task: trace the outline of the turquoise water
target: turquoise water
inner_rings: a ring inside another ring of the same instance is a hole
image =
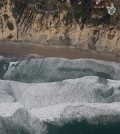
[[[9,64],[9,63],[4,60],[3,60],[1,61],[0,62],[0,79],[3,79],[4,75],[8,68]]]
[[[28,83],[50,82],[55,82],[64,80],[69,79],[73,79],[80,78],[86,76],[97,76],[106,79],[113,79],[115,80],[120,79],[120,72],[118,69],[116,72],[116,67],[115,69],[114,64],[112,64],[109,62],[108,61],[105,65],[104,62],[100,62],[93,60],[80,60],[82,59],[74,60],[69,60],[61,58],[39,58],[41,59],[36,59],[26,60],[20,61],[16,63],[10,63],[11,65],[8,69],[4,71],[3,68],[4,64],[2,63],[0,63],[0,67],[1,69],[0,74],[0,78],[2,78],[6,80],[10,80]],[[118,64],[116,65],[120,67],[120,64]]]
[[[71,124],[67,124],[61,127],[60,127],[53,125],[48,124],[48,132],[49,130],[48,134],[120,134],[120,123],[115,124],[103,125],[92,125],[85,122],[77,123],[79,122],[75,122]]]

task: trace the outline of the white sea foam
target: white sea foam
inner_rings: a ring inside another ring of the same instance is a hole
[[[95,76],[88,76],[76,79],[71,79],[58,82],[48,83],[42,83],[36,84],[38,83],[29,84],[7,81],[0,81],[0,86],[1,84],[0,91],[0,97],[1,103],[6,102],[4,103],[13,102],[20,102],[24,107],[28,109],[31,108],[36,108],[43,107],[64,103],[105,103],[120,102],[120,81],[110,80],[106,80],[106,83],[99,78]]]
[[[12,81],[7,81],[1,80],[0,83],[1,86],[0,89],[1,100],[0,105],[0,114],[1,132],[0,134],[5,134],[2,132],[6,131],[6,125],[10,133],[8,134],[13,134],[12,131],[14,129],[15,134],[17,134],[24,129],[30,133],[34,131],[34,134],[42,134],[46,132],[47,128],[46,123],[48,123],[60,126],[75,120],[79,122],[83,121],[84,119],[88,122],[92,124],[100,124],[116,123],[120,122],[120,102],[119,104],[120,98],[120,91],[119,89],[120,85],[120,81],[109,80],[105,83],[97,77],[93,76],[88,76],[82,78],[65,80],[60,82],[32,84],[21,83]],[[6,99],[1,95],[6,95]],[[14,99],[10,100],[10,97]]]
[[[31,59],[18,62],[11,62],[7,71],[4,78],[9,80],[0,80],[0,134],[8,134],[7,130],[9,130],[9,134],[13,134],[13,127],[15,134],[19,134],[20,131],[26,131],[22,134],[30,133],[35,134],[46,134],[47,130],[47,126],[46,123],[57,125],[55,126],[63,125],[69,122],[73,122],[75,120],[79,122],[85,120],[91,124],[100,124],[119,123],[120,121],[120,64],[112,62],[99,61],[95,60],[83,59],[71,60],[56,58],[43,58],[39,59]],[[96,77],[100,75],[104,78]],[[23,83],[15,81],[21,81],[25,83]],[[111,79],[106,79],[106,77],[111,78]],[[8,81],[10,80],[16,80],[14,81]],[[8,128],[6,129],[6,125]],[[34,83],[27,83],[32,82]]]

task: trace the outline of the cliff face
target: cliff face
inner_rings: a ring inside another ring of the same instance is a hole
[[[118,55],[120,55],[120,32],[119,28],[120,20],[120,16],[119,18],[120,13],[119,8],[120,4],[119,0],[116,0],[115,3],[114,3],[117,9],[117,12],[112,16],[107,15],[106,12],[93,10],[91,10],[90,6],[88,9],[88,5],[84,6],[84,8],[82,12],[82,17],[75,17],[78,15],[79,7],[72,8],[69,4],[59,4],[59,11],[53,12],[40,12],[36,10],[32,4],[20,3],[16,6],[17,3],[11,2],[10,0],[6,0],[8,1],[2,5],[1,3],[0,12],[0,39],[7,39],[15,41],[17,40],[20,41],[28,41],[37,43],[41,45],[48,46],[69,46],[78,47],[82,49],[88,49],[100,52],[107,52],[112,53]],[[53,8],[57,8],[55,7],[53,6]],[[103,14],[102,18],[101,14]],[[78,8],[78,10],[74,10],[77,9]]]

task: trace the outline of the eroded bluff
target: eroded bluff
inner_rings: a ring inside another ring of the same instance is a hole
[[[37,1],[30,0],[32,1],[16,0],[17,1],[11,0],[7,0],[0,3],[0,39],[7,39],[15,41],[28,41],[37,43],[41,45],[48,46],[67,46],[78,47],[84,49],[88,49],[100,52],[107,52],[115,54],[120,56],[120,32],[119,28],[120,20],[120,10],[119,8],[120,4],[119,0],[114,1],[114,4],[117,10],[115,14],[111,16],[107,14],[106,9],[97,9],[93,7],[93,0],[88,1],[82,0],[83,4],[82,8],[76,1],[72,1],[72,7],[70,3],[62,3],[56,0],[49,1],[49,0],[42,4],[43,6],[40,11],[36,10],[35,6]]]

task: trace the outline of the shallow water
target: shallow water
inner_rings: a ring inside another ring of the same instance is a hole
[[[120,64],[118,63],[107,62],[94,60],[85,59],[69,60],[61,58],[40,58],[38,59],[32,59],[15,62],[11,62],[6,72],[2,72],[5,74],[3,75],[2,73],[1,77],[6,80],[10,80],[28,83],[50,82],[54,82],[61,81],[67,79],[73,79],[80,78],[86,76],[96,76],[101,77],[105,79],[110,79],[119,80],[120,78]],[[0,65],[2,69],[4,65],[4,64],[1,61]]]

